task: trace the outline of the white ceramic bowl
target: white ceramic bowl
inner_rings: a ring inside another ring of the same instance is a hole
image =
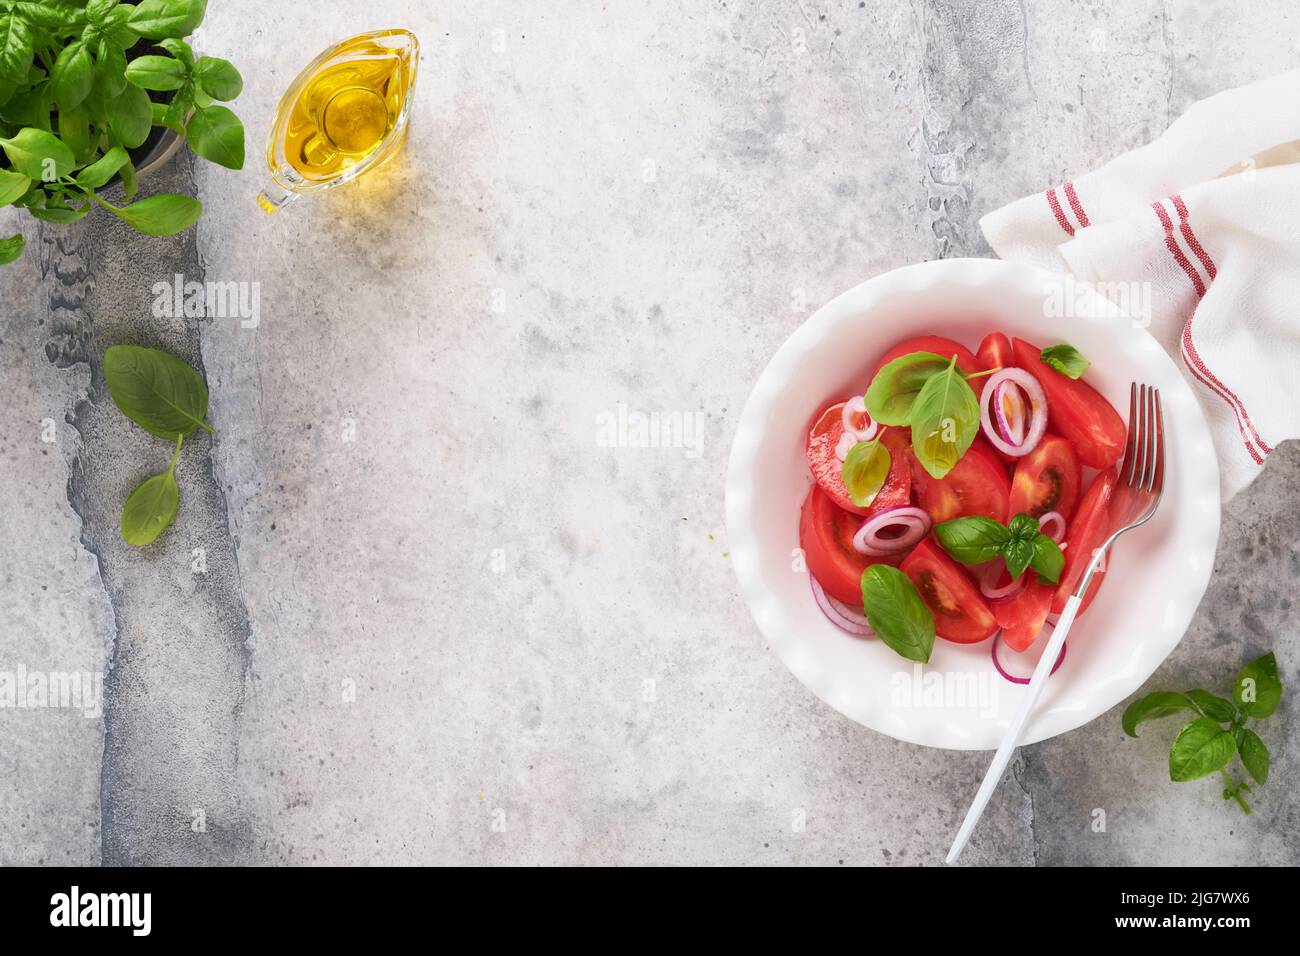
[[[815,416],[829,401],[864,391],[873,365],[889,347],[909,337],[932,333],[953,338],[973,350],[985,334],[996,329],[1044,345],[1069,342],[1093,363],[1086,376],[1126,419],[1130,382],[1145,382],[1161,389],[1166,426],[1167,477],[1163,501],[1154,519],[1119,540],[1099,595],[1071,632],[1065,662],[1049,682],[1024,740],[1028,744],[1076,728],[1125,699],[1143,683],[1181,639],[1204,591],[1213,566],[1220,515],[1218,464],[1202,411],[1172,360],[1146,331],[1105,298],[1058,275],[998,260],[939,260],[898,269],[854,287],[819,310],[783,344],[759,378],[743,410],[727,473],[726,509],[731,559],[756,624],[792,673],[827,704],[861,724],[904,741],[952,749],[994,749],[1023,691],[993,670],[989,641],[964,647],[938,639],[929,665],[912,665],[875,639],[855,639],[836,628],[819,612],[797,555],[799,510],[812,483],[805,459],[806,436]]]

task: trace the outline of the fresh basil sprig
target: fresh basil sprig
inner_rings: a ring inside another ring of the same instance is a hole
[[[868,507],[885,484],[891,465],[891,453],[878,436],[870,441],[858,442],[850,450],[841,469],[842,479],[855,506]]]
[[[202,376],[185,362],[168,352],[131,345],[115,345],[106,350],[103,363],[105,380],[114,403],[125,416],[152,435],[176,443],[167,472],[148,478],[135,488],[125,502],[121,518],[121,535],[128,544],[143,546],[153,542],[172,522],[178,512],[180,493],[174,474],[184,437],[201,428],[215,435],[214,429],[205,421],[208,407],[208,390]]]
[[[1090,362],[1085,358],[1071,345],[1063,343],[1045,348],[1041,352],[1041,357],[1043,361],[1056,370],[1072,379],[1079,379],[1090,366]]]
[[[1187,711],[1197,715],[1179,732],[1170,751],[1169,762],[1170,779],[1176,782],[1195,780],[1219,772],[1224,782],[1223,799],[1233,799],[1246,815],[1252,812],[1242,795],[1252,790],[1246,782],[1235,783],[1226,768],[1234,755],[1238,755],[1247,773],[1259,785],[1266,783],[1270,762],[1269,750],[1254,730],[1245,726],[1248,720],[1270,717],[1280,705],[1283,686],[1278,676],[1275,655],[1271,652],[1246,664],[1237,677],[1232,702],[1200,689],[1183,692],[1158,691],[1137,699],[1125,709],[1122,719],[1123,731],[1136,738],[1138,726],[1146,720],[1156,719]]]
[[[904,658],[923,663],[929,662],[935,639],[935,622],[932,614],[921,598],[909,577],[899,569],[885,564],[874,564],[864,570],[861,581],[864,612],[872,629],[884,643]]]
[[[981,564],[1001,557],[1012,579],[1016,580],[1029,568],[1033,568],[1042,583],[1058,583],[1064,564],[1064,557],[1058,545],[1048,536],[1039,531],[1039,522],[1030,515],[1018,513],[1006,526],[986,516],[967,516],[940,523],[934,527],[934,533],[942,546],[954,560],[967,565]]]

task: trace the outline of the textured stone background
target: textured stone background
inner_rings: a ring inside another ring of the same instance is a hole
[[[0,482],[0,669],[107,671],[102,718],[55,710],[0,710],[0,862],[922,863],[939,861],[987,759],[902,745],[845,721],[800,686],[765,647],[736,592],[723,529],[722,473],[739,408],[765,360],[813,308],[869,275],[927,257],[989,254],[976,225],[981,213],[1147,141],[1196,98],[1297,64],[1300,16],[1289,2],[949,2],[546,4],[317,3],[308,19],[282,5],[214,0],[197,45],[237,61],[247,81],[237,109],[252,132],[249,164],[240,174],[180,159],[146,188],[196,191],[208,210],[196,230],[172,240],[138,238],[97,214],[75,227],[42,226],[0,210],[30,241],[25,260],[0,272]],[[1249,820],[1222,804],[1213,781],[1173,786],[1163,768],[1171,727],[1124,740],[1115,713],[1022,753],[963,859],[971,863],[1300,863],[1299,743],[1283,741],[1293,702],[1263,730],[1276,764]],[[279,91],[317,50],[352,32],[392,25],[415,29],[424,46],[414,130],[403,161],[375,179],[267,218],[251,200],[264,179],[259,148]],[[1298,683],[1293,587],[1300,576],[1300,454],[1285,446],[1225,515],[1216,576],[1190,632],[1150,685],[1222,687],[1245,658],[1275,646],[1293,689]],[[182,455],[182,516],[155,548],[136,552],[119,542],[116,514],[128,490],[169,455],[111,408],[99,368],[104,347],[120,340],[165,345],[206,369],[218,439],[195,438]],[[178,272],[192,280],[259,282],[261,323],[154,318],[152,284]],[[596,417],[622,403],[635,410],[704,414],[703,451],[601,448]],[[1108,832],[1089,831],[1096,807],[1108,811]]]

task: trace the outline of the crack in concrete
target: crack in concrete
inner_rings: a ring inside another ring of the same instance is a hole
[[[203,370],[199,324],[155,315],[153,284],[179,274],[201,281],[203,274],[193,232],[166,240],[141,236],[109,216],[91,216],[73,233],[41,234],[42,276],[47,288],[50,334],[44,353],[59,369],[86,363],[91,381],[67,418],[79,438],[68,480],[66,498],[81,524],[80,543],[94,558],[113,619],[103,696],[104,729],[100,773],[100,852],[102,864],[230,863],[253,860],[252,830],[241,808],[237,777],[239,731],[251,663],[251,630],[225,496],[218,480],[210,442],[205,453],[190,446],[208,440],[197,434],[186,443],[178,470],[183,503],[175,525],[147,549],[133,549],[121,540],[118,527],[121,502],[138,481],[166,465],[161,445],[118,413],[104,384],[100,359],[108,344],[131,342],[166,348]],[[190,157],[183,156],[149,182],[149,192],[195,193]]]

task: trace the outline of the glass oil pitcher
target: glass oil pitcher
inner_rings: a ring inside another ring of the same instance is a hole
[[[349,182],[382,165],[398,152],[406,139],[418,66],[419,43],[412,32],[396,29],[366,33],[350,38],[321,53],[298,75],[279,102],[267,147],[267,161],[275,187],[258,194],[258,203],[271,214],[299,196],[313,194]]]

